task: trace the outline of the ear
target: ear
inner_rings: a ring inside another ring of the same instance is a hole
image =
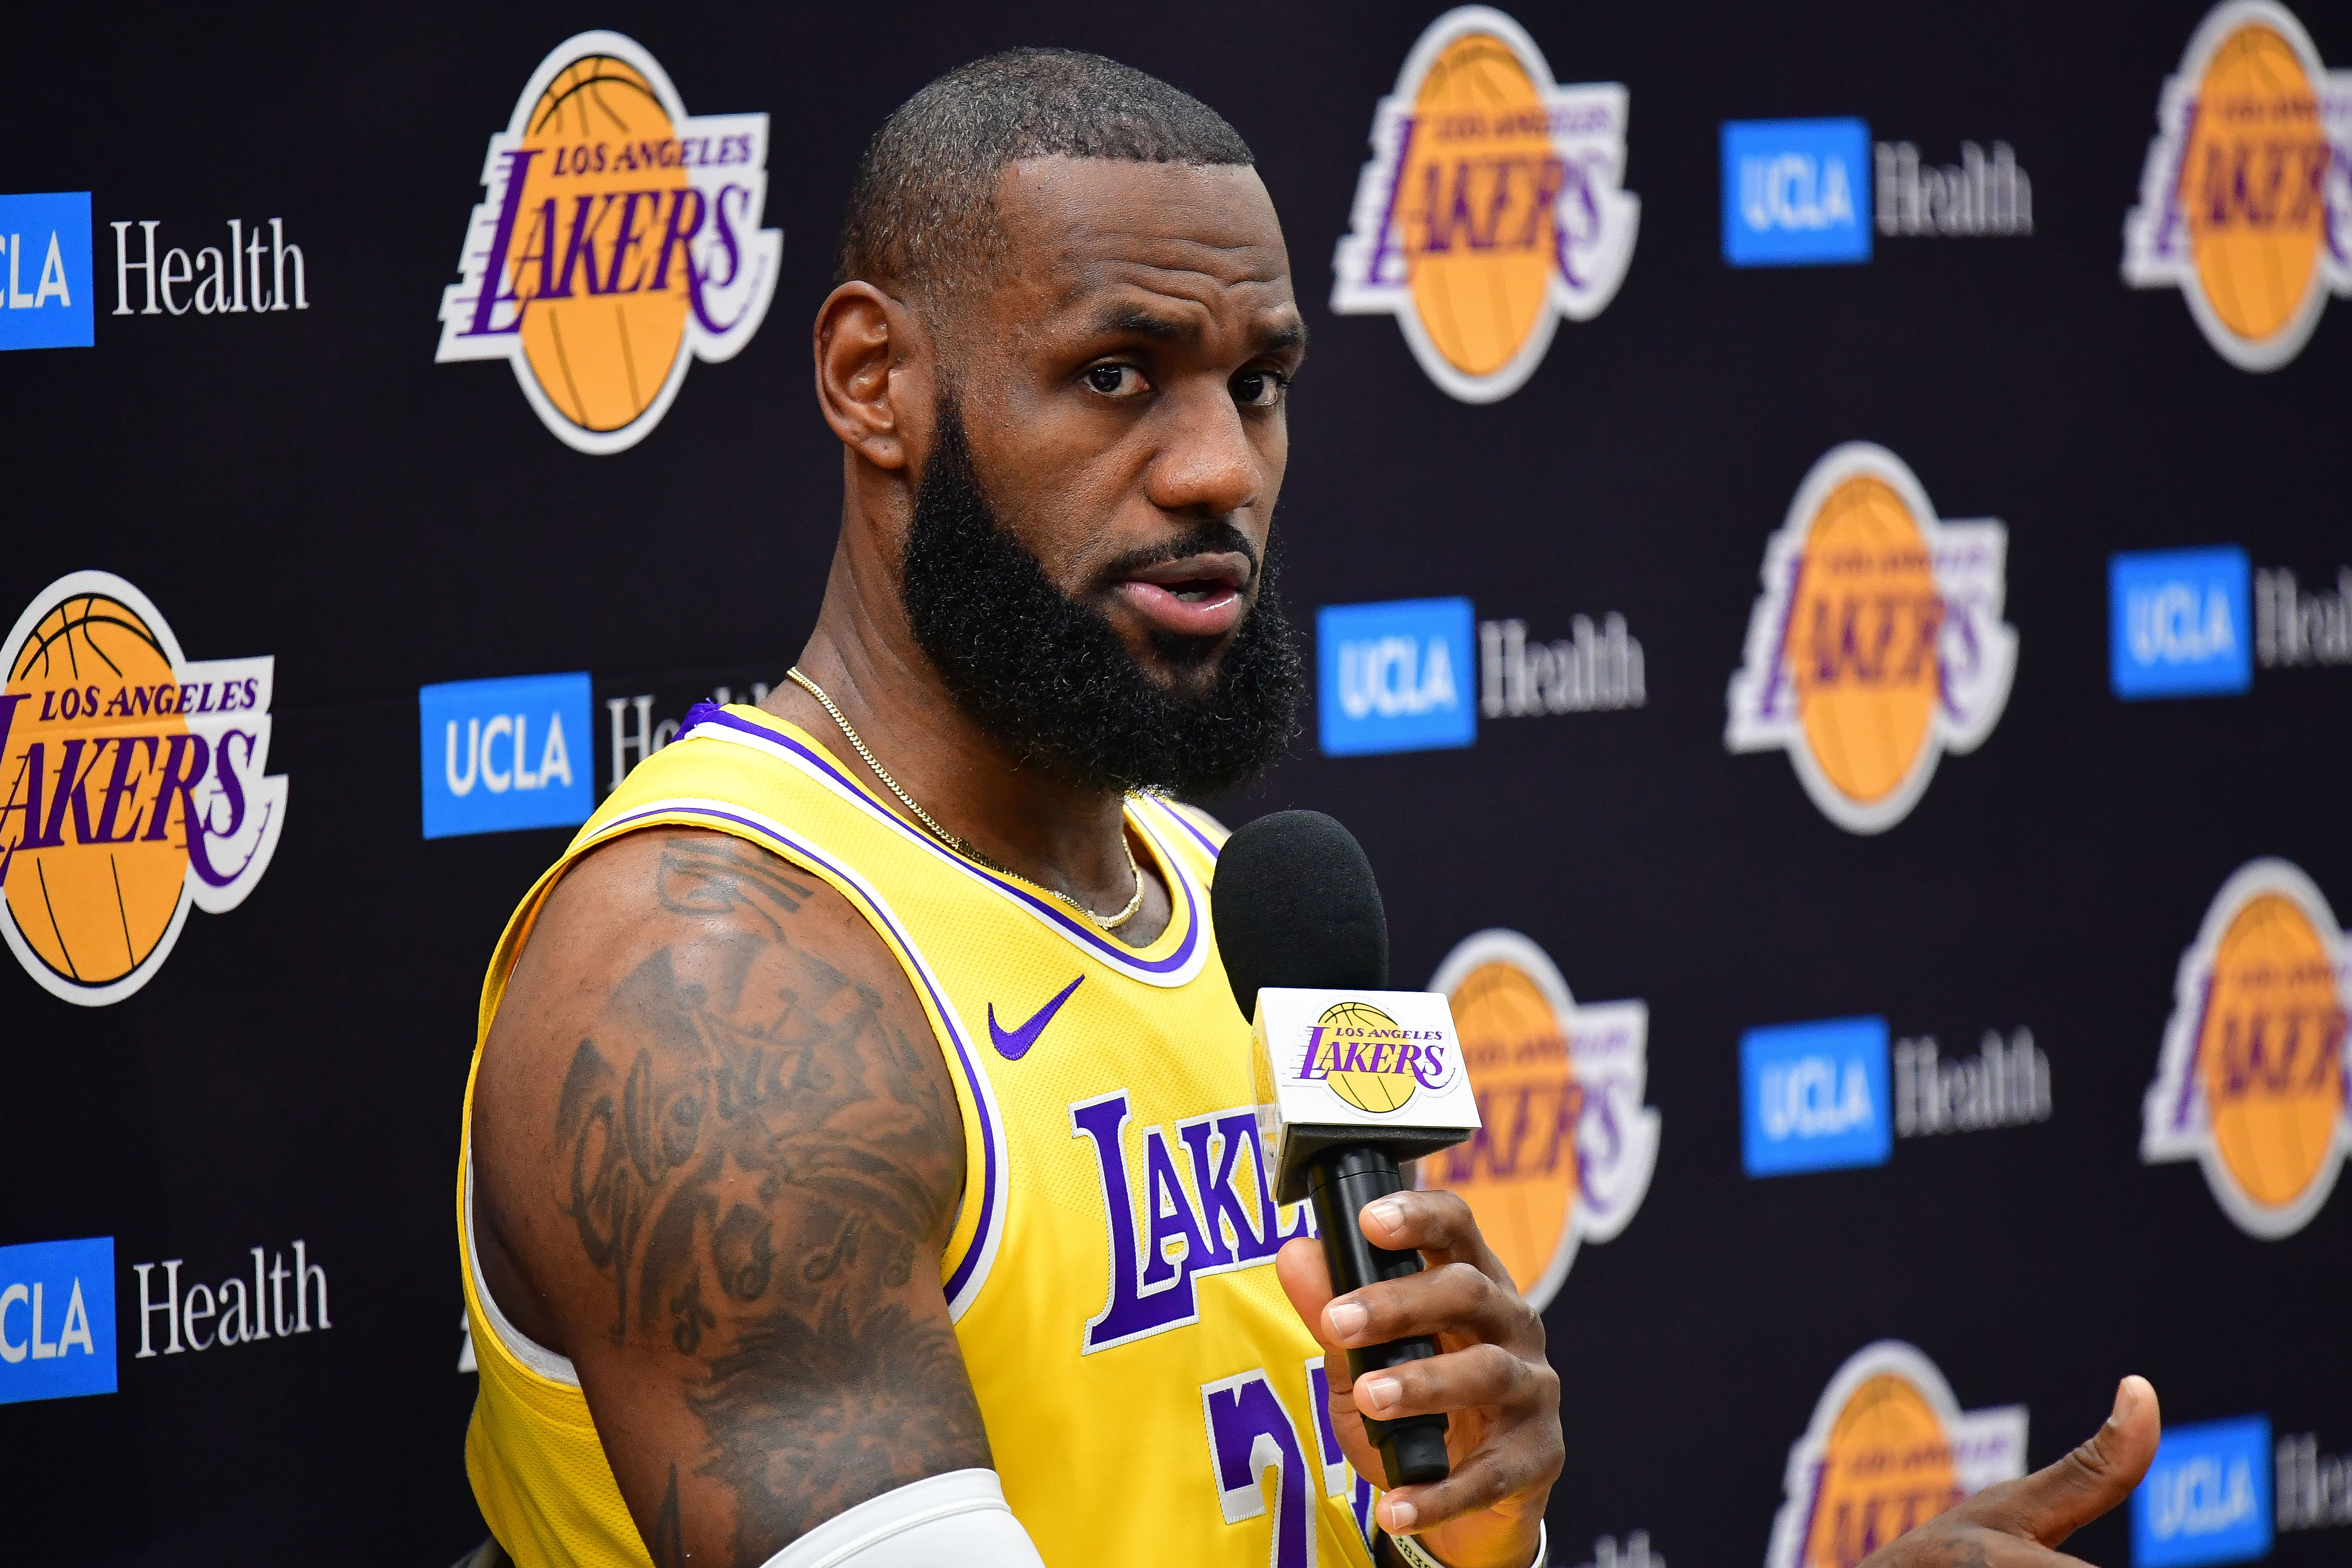
[[[835,288],[821,306],[814,326],[814,351],[816,390],[824,418],[845,446],[869,464],[883,469],[903,469],[909,460],[910,414],[919,425],[929,397],[930,342],[914,311],[867,281],[853,280]]]

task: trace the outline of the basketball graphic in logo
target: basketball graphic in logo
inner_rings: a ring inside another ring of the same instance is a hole
[[[5,646],[5,685],[0,688],[0,932],[24,969],[54,995],[80,1005],[101,1005],[130,996],[155,974],[177,941],[191,902],[215,914],[236,907],[266,870],[283,824],[287,781],[266,774],[273,659],[187,660],[156,607],[134,586],[110,574],[83,571],[55,582],[21,616]]]
[[[1468,1142],[1418,1163],[1419,1184],[1451,1191],[1465,1200],[1524,1297],[1539,1310],[1557,1295],[1582,1240],[1607,1241],[1620,1234],[1640,1206],[1654,1166],[1660,1132],[1660,1113],[1645,1105],[1647,1009],[1637,1000],[1580,1006],[1544,950],[1518,932],[1497,929],[1466,937],[1442,963],[1429,988],[1447,994],[1482,1123]]]
[[[1623,189],[1628,91],[1615,83],[1559,88],[1529,35],[1502,12],[1474,5],[1445,13],[1423,34],[1374,118],[1373,160],[1362,168],[1350,231],[1335,254],[1334,311],[1395,314],[1422,368],[1448,394],[1473,404],[1496,401],[1522,386],[1543,358],[1559,319],[1591,320],[1612,300],[1631,261],[1639,202]]]
[[[2142,1156],[2150,1163],[2197,1158],[2225,1213],[2247,1233],[2271,1240],[2302,1230],[2326,1202],[2352,1142],[2352,1108],[2347,1108],[2346,1047],[2352,1009],[2352,953],[2321,891],[2298,868],[2280,859],[2252,862],[2231,878],[2210,907],[2196,944],[2183,956],[2158,1072],[2144,1104]]]
[[[1785,1500],[1776,1518],[1766,1568],[1853,1568],[1872,1552],[1984,1487],[2024,1474],[2027,1414],[2021,1405],[1963,1413],[1940,1373],[1923,1352],[1902,1342],[1882,1341],[1851,1357],[1823,1393],[1806,1434],[1791,1447],[1784,1479]]]
[[[1367,1004],[1349,1002],[1330,1006],[1318,1021],[1328,1032],[1336,1061],[1350,1065],[1332,1067],[1327,1079],[1334,1091],[1349,1105],[1367,1113],[1383,1114],[1402,1109],[1412,1098],[1417,1086],[1412,1073],[1381,1064],[1394,1060],[1398,1052],[1387,1038],[1398,1031],[1393,1018]]]
[[[546,426],[576,450],[615,453],[640,441],[665,416],[692,361],[730,359],[756,332],[772,294],[781,258],[781,231],[758,228],[765,200],[766,115],[688,116],[668,78],[647,52],[617,33],[587,33],[561,45],[532,75],[508,130],[492,137],[482,179],[489,199],[475,208],[460,259],[462,280],[445,291],[437,360],[507,359]]]
[[[1760,595],[1751,611],[1744,665],[1729,684],[1726,743],[1733,752],[1786,750],[1808,795],[1831,820],[1855,833],[1879,833],[1904,819],[1924,794],[1942,753],[1972,752],[1990,732],[2006,703],[2015,668],[2017,635],[2004,621],[2006,531],[1999,521],[1939,521],[1908,466],[1881,447],[1853,442],[1829,452],[1808,474],[1780,531],[1767,542]]]
[[[2205,337],[2231,363],[2253,372],[2274,369],[2293,360],[2315,329],[2328,292],[2352,293],[2352,260],[2329,237],[2352,227],[2352,187],[2336,170],[2331,144],[2352,141],[2352,72],[2327,72],[2296,16],[2271,0],[2231,0],[2209,14],[2189,42],[2179,73],[2166,82],[2142,179],[2141,202],[2127,217],[2123,277],[2135,287],[2180,287]]]

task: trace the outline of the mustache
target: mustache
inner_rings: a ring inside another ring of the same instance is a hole
[[[1243,532],[1230,521],[1220,519],[1199,522],[1186,532],[1161,543],[1128,552],[1114,559],[1097,573],[1090,588],[1102,593],[1139,571],[1203,553],[1234,552],[1243,555],[1249,562],[1249,576],[1242,590],[1246,596],[1254,596],[1264,576],[1261,553]]]

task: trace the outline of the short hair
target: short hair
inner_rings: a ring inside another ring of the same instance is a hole
[[[1255,166],[1255,154],[1218,112],[1158,78],[1100,56],[1058,48],[1020,47],[976,60],[936,79],[892,113],[869,142],[856,173],[839,243],[835,283],[861,278],[927,301],[985,276],[1000,256],[1003,237],[995,222],[994,194],[1003,171],[1013,162],[1053,156],[1210,166]]]

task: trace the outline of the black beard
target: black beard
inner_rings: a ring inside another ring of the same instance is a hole
[[[961,709],[1019,761],[1085,789],[1107,792],[1149,789],[1192,798],[1217,795],[1256,779],[1281,756],[1294,733],[1303,665],[1275,589],[1276,552],[1271,536],[1258,575],[1257,598],[1226,647],[1209,689],[1195,698],[1166,690],[1136,662],[1104,615],[1058,591],[1037,559],[1001,527],[979,483],[953,398],[941,395],[935,440],[919,484],[901,575],[901,597],[914,635]],[[1215,660],[1218,639],[1155,634],[1153,648],[1181,674]],[[1252,551],[1230,522],[1206,522],[1160,559],[1208,551]]]

